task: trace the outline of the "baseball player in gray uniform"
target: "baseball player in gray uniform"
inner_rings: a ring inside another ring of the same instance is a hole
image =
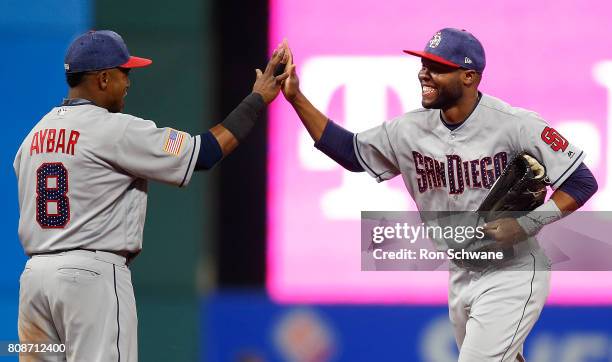
[[[422,89],[422,108],[409,112],[379,126],[361,133],[353,134],[334,123],[312,105],[299,89],[299,83],[291,55],[287,67],[290,77],[283,83],[283,92],[315,142],[316,147],[348,170],[358,172],[365,171],[381,183],[401,174],[408,191],[421,211],[475,211],[512,156],[522,151],[530,153],[545,165],[554,192],[548,201],[524,217],[499,219],[485,225],[485,230],[503,249],[514,248],[515,254],[509,264],[474,272],[451,263],[449,287],[449,313],[459,349],[459,361],[523,361],[523,343],[539,316],[549,292],[550,262],[532,237],[545,225],[578,208],[595,193],[598,184],[584,163],[584,153],[563,137],[534,112],[513,107],[498,99],[477,91],[485,66],[485,54],[481,43],[470,33],[464,30],[445,28],[435,33],[423,51],[404,51],[422,58],[422,67],[418,74]]]
[[[65,56],[66,77],[70,88],[68,96],[61,105],[52,109],[34,126],[21,145],[14,160],[14,168],[17,175],[20,211],[19,236],[26,254],[30,256],[20,280],[18,331],[21,343],[64,345],[66,354],[36,353],[21,357],[37,360],[100,361],[137,361],[137,314],[128,262],[141,251],[147,199],[147,179],[183,187],[188,184],[195,170],[209,169],[237,146],[247,135],[262,111],[280,93],[280,83],[289,74],[273,75],[274,68],[286,58],[282,49],[275,51],[264,72],[257,70],[253,90],[224,121],[199,136],[169,128],[159,128],[152,121],[121,113],[130,83],[128,75],[130,69],[149,66],[152,60],[131,56],[122,38],[115,31],[89,31],[73,41]]]

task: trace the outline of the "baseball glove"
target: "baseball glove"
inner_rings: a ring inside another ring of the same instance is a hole
[[[522,213],[526,213],[534,209],[543,204],[546,194],[546,186],[550,183],[547,176],[545,167],[532,156],[525,152],[521,152],[513,158],[493,185],[483,201],[480,205],[477,211],[486,221],[490,221],[508,216],[517,217]]]
[[[506,217],[512,217],[516,218],[534,209],[543,204],[546,194],[546,186],[550,183],[547,176],[545,167],[532,156],[525,152],[521,152],[513,158],[493,185],[476,211],[477,212],[462,216],[473,225],[481,225],[487,222]],[[504,259],[512,257],[514,252],[512,248],[502,250],[497,248],[495,240],[486,238],[480,239],[474,238],[459,245],[452,240],[447,244],[451,248],[469,251],[503,251]],[[484,260],[476,260],[464,259],[454,262],[458,265],[468,269],[481,270],[494,263]]]

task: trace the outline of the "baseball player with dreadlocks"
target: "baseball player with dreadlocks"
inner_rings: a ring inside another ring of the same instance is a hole
[[[435,33],[423,51],[404,51],[421,58],[422,64],[418,76],[422,89],[422,108],[409,112],[370,130],[354,134],[334,123],[312,105],[300,91],[298,79],[291,55],[287,66],[290,76],[284,83],[282,91],[315,142],[315,146],[346,169],[355,172],[365,171],[381,183],[401,174],[407,189],[420,211],[468,211],[477,209],[494,183],[515,155],[526,152],[544,164],[554,192],[549,200],[528,214],[518,218],[504,217],[485,224],[485,231],[503,250],[512,249],[514,256],[509,265],[475,271],[451,263],[449,286],[449,314],[454,330],[461,362],[504,361],[523,361],[523,343],[540,315],[549,291],[550,263],[533,236],[544,226],[579,208],[595,193],[598,184],[583,162],[585,154],[533,112],[511,106],[478,90],[485,66],[485,53],[480,41],[466,30],[446,28]]]
[[[115,32],[103,30],[84,33],[70,45],[65,57],[65,70],[70,92],[62,104],[52,109],[34,126],[21,145],[14,160],[14,168],[17,176],[20,208],[19,237],[26,254],[30,256],[20,279],[18,331],[21,344],[56,344],[65,346],[65,354],[54,356],[40,353],[27,356],[34,360],[103,361],[137,361],[137,323],[136,308],[128,263],[141,251],[147,199],[147,179],[182,187],[188,184],[194,171],[209,169],[238,146],[248,134],[262,111],[280,93],[280,83],[288,74],[274,76],[273,71],[285,58],[283,48],[275,51],[264,72],[257,70],[252,92],[220,123],[198,136],[169,128],[158,128],[154,122],[123,113],[124,99],[130,86],[129,73],[132,68],[147,67],[152,60],[131,56],[122,38]]]

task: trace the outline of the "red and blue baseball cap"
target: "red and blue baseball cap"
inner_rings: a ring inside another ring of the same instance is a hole
[[[151,65],[153,60],[131,56],[124,41],[119,34],[113,31],[107,30],[96,31],[92,30],[80,36],[72,42],[66,53],[64,61],[64,66],[66,73],[75,73],[114,68],[118,67],[125,68],[132,68],[145,67]]]
[[[423,51],[404,50],[403,52],[456,68],[461,68],[474,70],[480,73],[485,69],[486,62],[484,48],[478,39],[466,30],[451,28],[445,28],[438,31],[429,41]]]

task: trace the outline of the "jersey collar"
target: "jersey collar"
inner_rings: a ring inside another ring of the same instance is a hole
[[[90,105],[96,105],[91,101],[86,99],[78,98],[74,98],[72,99],[64,98],[60,106],[71,106]]]
[[[457,124],[450,124],[443,120],[442,111],[441,109],[439,115],[440,116],[440,120],[446,128],[447,128],[451,131],[453,131],[465,123],[470,117],[474,112],[478,106],[480,102],[482,97],[482,93],[478,90],[478,97],[477,101],[472,110],[462,122]]]

